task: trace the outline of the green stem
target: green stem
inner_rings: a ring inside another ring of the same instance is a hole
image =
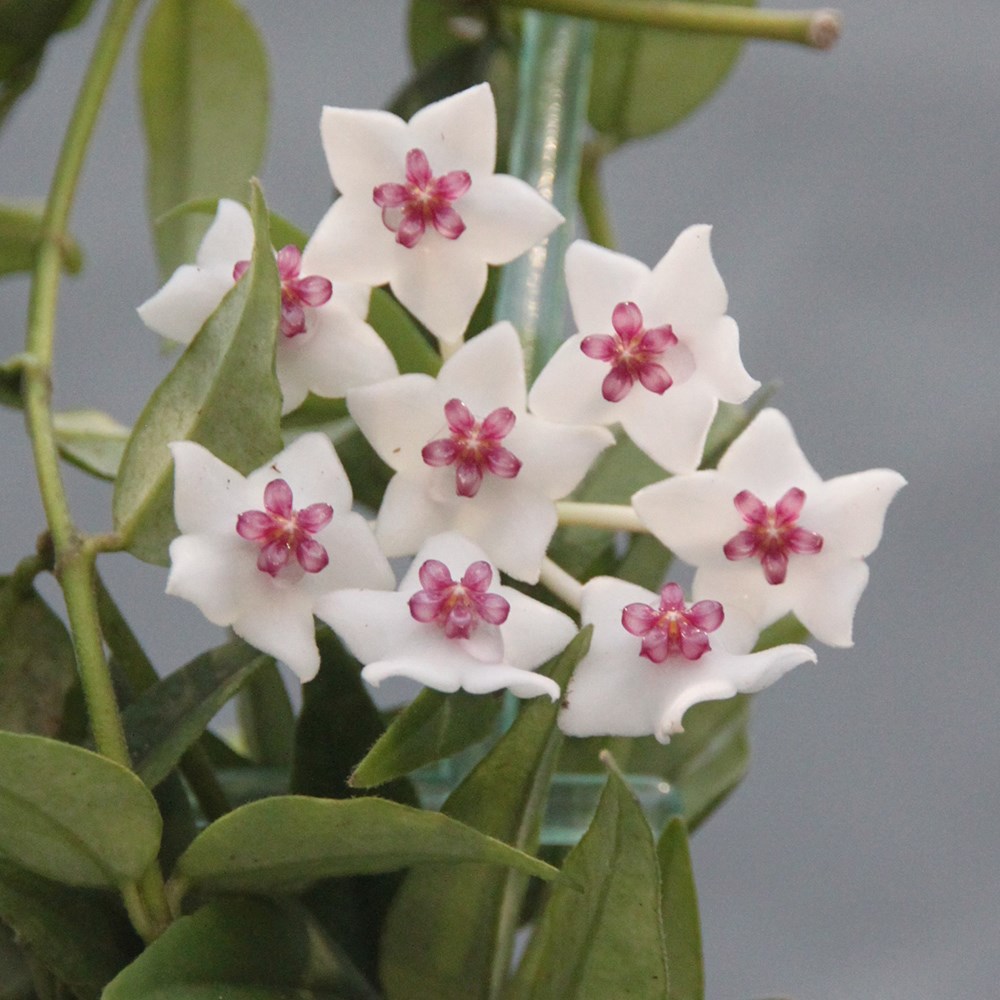
[[[610,504],[564,501],[556,503],[559,526],[568,525],[584,526],[615,531],[624,531],[632,533],[649,533],[649,530],[638,517],[631,506]]]
[[[809,11],[773,11],[727,5],[669,0],[499,0],[503,5],[512,8],[523,8],[582,18],[693,33],[734,36],[792,42],[819,49],[826,49],[832,46],[840,36],[841,22],[838,12],[828,9]]]
[[[609,150],[607,144],[598,140],[593,140],[584,145],[581,163],[579,190],[579,201],[582,214],[590,240],[602,246],[613,249],[616,244],[611,221],[603,194],[601,182],[600,170],[604,157]]]
[[[546,557],[542,565],[539,582],[570,607],[579,612],[582,599],[582,585],[570,574],[552,560]]]

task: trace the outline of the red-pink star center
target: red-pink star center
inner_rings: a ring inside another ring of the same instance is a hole
[[[581,343],[581,350],[587,357],[608,363],[612,366],[602,383],[602,395],[609,402],[618,402],[625,398],[637,380],[647,390],[657,394],[663,394],[673,383],[672,377],[659,360],[666,349],[679,342],[670,325],[644,329],[642,313],[634,302],[621,302],[613,310],[612,323],[616,335],[598,334],[586,336]]]
[[[723,608],[719,602],[707,600],[700,601],[688,608],[683,599],[683,591],[677,583],[669,582],[662,588],[659,608],[641,603],[633,603],[623,608],[621,621],[624,628],[631,634],[642,638],[640,655],[655,663],[663,663],[671,654],[694,662],[711,649],[707,633],[714,631],[720,626],[724,618]]]
[[[257,561],[257,568],[275,578],[287,564],[292,554],[305,572],[318,573],[328,565],[329,557],[324,546],[311,537],[327,525],[332,519],[334,509],[327,503],[314,503],[299,511],[294,511],[292,490],[284,479],[274,479],[264,489],[264,510],[249,510],[237,516],[236,530],[240,537],[256,543],[260,549]]]
[[[759,558],[768,583],[774,585],[784,583],[787,574],[789,553],[814,554],[821,551],[823,544],[822,536],[799,526],[797,522],[807,496],[803,490],[793,487],[784,494],[772,509],[748,489],[735,495],[734,504],[748,527],[731,538],[724,546],[724,553],[728,559],[734,561],[749,558]]]
[[[433,440],[423,447],[421,454],[424,462],[434,467],[456,466],[456,494],[465,497],[475,497],[481,487],[485,473],[489,472],[501,478],[515,478],[523,465],[518,458],[500,443],[514,427],[516,416],[508,407],[494,409],[480,424],[461,400],[455,398],[445,404],[444,412],[451,433],[449,438]]]
[[[276,260],[281,286],[281,334],[288,338],[304,333],[306,329],[305,306],[316,307],[327,303],[332,295],[332,282],[319,275],[300,277],[301,253],[295,245],[287,245],[277,253]],[[243,260],[236,263],[233,273],[234,280],[238,281],[249,267],[250,260]]]
[[[487,561],[478,561],[468,566],[459,583],[453,580],[448,567],[438,560],[426,560],[417,572],[423,589],[415,593],[408,601],[411,616],[420,623],[436,623],[449,639],[469,638],[480,622],[496,626],[503,624],[509,615],[510,605],[501,595],[487,592],[494,572]]]
[[[420,148],[413,148],[406,155],[406,183],[383,183],[373,189],[373,200],[382,210],[382,220],[387,229],[396,234],[396,242],[407,248],[414,248],[423,236],[429,223],[442,236],[450,240],[457,239],[467,227],[453,204],[467,192],[471,185],[470,174],[461,170],[452,171],[435,178],[426,155]]]

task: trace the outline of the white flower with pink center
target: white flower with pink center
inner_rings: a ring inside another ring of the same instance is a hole
[[[321,599],[315,613],[334,628],[352,654],[364,663],[363,678],[376,686],[388,677],[406,677],[440,691],[453,692],[460,688],[473,693],[486,693],[505,688],[524,698],[545,694],[553,700],[559,697],[558,684],[533,671],[564,648],[576,633],[576,625],[563,613],[500,584],[498,571],[479,547],[457,533],[444,533],[425,542],[395,593],[356,589],[340,590]]]
[[[580,240],[573,243],[566,254],[566,279],[577,335],[566,340],[540,374],[530,393],[531,410],[548,419],[571,423],[609,425],[619,422],[627,435],[659,465],[671,472],[691,472],[700,465],[706,437],[720,401],[741,403],[760,385],[746,373],[740,358],[737,325],[726,313],[728,296],[710,252],[710,226],[699,225],[685,229],[653,270],[629,257]]]
[[[496,110],[490,86],[482,84],[422,108],[408,123],[387,112],[325,107],[321,125],[324,150],[339,197],[315,231],[314,242],[325,272],[342,280],[377,286],[388,282],[397,298],[439,339],[450,344],[461,339],[486,284],[488,266],[508,263],[545,238],[563,218],[534,188],[517,178],[494,173],[496,154]]]
[[[869,578],[865,559],[880,542],[887,507],[906,480],[892,469],[875,469],[823,481],[802,453],[788,419],[776,409],[763,410],[729,448],[717,468],[674,477],[642,489],[633,498],[634,510],[654,535],[683,560],[697,567],[693,588],[695,596],[719,599],[728,611],[738,607],[762,628],[791,611],[815,637],[831,646],[851,646],[854,611]]]
[[[348,410],[382,459],[397,472],[388,485],[377,520],[376,535],[389,556],[413,555],[429,536],[455,529],[477,542],[500,569],[523,581],[537,582],[547,547],[557,525],[555,501],[572,492],[599,453],[614,440],[605,428],[567,426],[543,420],[527,412],[523,353],[514,327],[500,322],[463,345],[443,366],[437,378],[411,373],[348,393]]]
[[[299,407],[309,392],[328,398],[342,398],[350,388],[392,377],[399,372],[387,346],[365,320],[371,287],[331,281],[316,264],[311,242],[302,253],[292,245],[277,251],[276,260],[281,286],[281,317],[276,349],[276,372],[283,397],[283,413]],[[161,336],[182,343],[189,343],[248,267],[254,244],[253,223],[244,205],[221,198],[214,221],[200,244],[195,265],[182,265],[158,292],[137,309],[145,324]]]
[[[252,645],[284,661],[305,682],[318,671],[319,658],[314,635],[313,609],[321,596],[344,587],[392,588],[395,578],[366,521],[352,510],[351,485],[327,436],[317,433],[302,436],[265,466],[244,477],[194,442],[177,442],[171,445],[175,466],[175,517],[181,533],[170,545],[171,568],[166,592],[192,601],[213,624],[228,626]]]
[[[589,651],[576,668],[568,686],[558,724],[561,730],[571,736],[655,736],[662,744],[682,730],[683,715],[693,704],[761,690],[798,664],[817,661],[815,652],[806,645],[785,645],[750,654],[758,634],[749,619],[710,599],[688,606],[678,585],[668,583],[658,595],[617,578],[599,577],[588,581],[582,589],[581,621],[595,627]]]

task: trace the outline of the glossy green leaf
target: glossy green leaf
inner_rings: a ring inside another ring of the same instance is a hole
[[[177,921],[109,984],[101,1000],[303,1000],[378,1000],[374,992],[327,939],[305,911],[292,900],[278,901],[247,898],[216,901]]]
[[[659,879],[655,845],[645,815],[624,781],[613,768],[591,826],[567,857],[561,875],[541,915],[509,993],[508,1000],[604,1000],[633,997],[649,1000],[666,1000],[668,977],[660,914]]]
[[[177,534],[172,512],[173,468],[168,443],[188,439],[202,444],[221,460],[246,474],[282,450],[279,428],[281,397],[274,371],[274,353],[280,303],[279,283],[268,231],[266,209],[258,187],[253,185],[252,212],[257,240],[251,265],[213,313],[148,402],[129,440],[116,482],[113,510],[116,529],[126,538],[129,552],[146,561],[165,563],[168,543]]]
[[[662,916],[669,971],[669,1000],[704,1000],[704,972],[697,896],[686,829],[682,819],[676,818],[668,823],[656,845],[660,871]]]
[[[95,410],[81,410],[57,413],[52,416],[56,441],[61,456],[84,471],[103,479],[113,480],[116,476],[131,430],[104,412]]]
[[[553,877],[556,871],[546,864],[444,816],[376,798],[333,800],[284,795],[251,803],[219,819],[202,832],[178,862],[177,875],[199,886],[220,891],[278,892],[295,890],[324,877],[382,872],[430,862],[477,861],[508,865],[543,878]]]
[[[33,268],[38,250],[41,244],[43,231],[42,210],[21,206],[0,204],[0,275],[11,273],[29,271]],[[63,267],[69,273],[78,273],[82,266],[82,256],[79,245],[69,236],[62,247]]]
[[[76,679],[75,657],[70,639],[64,625],[31,586],[25,588],[9,577],[0,577],[0,729],[55,737],[60,730],[66,698]]]
[[[410,1000],[482,1000],[497,996],[510,967],[513,938],[528,880],[509,869],[476,865],[426,866],[410,871],[393,905],[382,943],[381,977],[389,997]],[[560,703],[539,696],[526,703],[508,732],[447,799],[441,812],[529,853],[537,850],[549,784],[562,735],[555,725]],[[566,650],[541,670],[564,689],[578,663],[589,647],[591,632],[589,628],[576,637]]]
[[[157,786],[177,764],[181,757],[200,737],[209,722],[219,710],[259,668],[274,660],[239,640],[206,652],[146,690],[123,712],[123,723],[136,772],[149,787]]]
[[[70,987],[76,996],[85,1000],[97,1000],[104,986],[140,951],[141,943],[129,923],[118,901],[110,895],[89,890],[74,889],[34,874],[0,858],[0,919],[14,929],[22,945],[30,948],[32,955],[60,981]]]
[[[730,72],[742,48],[743,39],[707,36],[620,24],[599,23],[596,34],[589,111],[590,122],[596,130],[616,143],[665,131],[677,124],[715,93]],[[754,6],[754,0],[707,0],[737,6]]]
[[[502,704],[502,696],[475,695],[462,691],[447,694],[426,688],[405,708],[399,713],[382,736],[358,765],[350,779],[351,786],[359,788],[371,788],[410,773],[424,766],[449,757],[483,740],[493,733]]]
[[[244,197],[248,181],[259,171],[267,136],[269,82],[266,53],[257,29],[242,8],[230,0],[160,0],[151,13],[142,41],[140,81],[143,119],[149,153],[147,196],[162,277],[168,276],[180,264],[192,261],[209,221],[195,214],[181,214],[157,223],[158,218],[173,207],[197,198]]]
[[[84,749],[37,736],[0,732],[0,855],[42,876],[72,885],[113,887],[137,879],[155,858],[159,844],[161,821],[154,799],[140,779],[122,766]]]
[[[401,373],[420,372],[436,376],[443,361],[408,312],[383,288],[375,288],[372,293],[369,309],[368,322],[386,343],[393,355]]]
[[[241,734],[249,756],[258,764],[287,771],[291,765],[294,753],[294,712],[288,692],[276,663],[272,660],[270,664],[253,674],[240,692],[237,707]]]

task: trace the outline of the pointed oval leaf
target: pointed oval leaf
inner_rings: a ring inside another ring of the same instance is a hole
[[[392,353],[401,373],[420,372],[436,376],[441,366],[442,360],[410,315],[385,288],[375,288],[372,293],[369,309],[368,322],[386,343]]]
[[[617,143],[653,134],[671,128],[690,114],[719,88],[732,68],[742,48],[743,39],[707,36],[620,24],[602,23],[598,26],[594,49],[594,67],[590,95],[589,118],[595,129]],[[755,0],[707,0],[737,6],[754,6]]]
[[[31,270],[34,266],[36,255],[42,241],[43,231],[43,217],[41,211],[24,206],[0,204],[0,275]],[[70,273],[78,273],[82,266],[82,256],[79,246],[72,237],[67,237],[62,246],[63,268]]]
[[[53,414],[53,424],[57,446],[62,457],[82,470],[102,479],[113,480],[116,476],[131,430],[104,412],[96,410],[80,410]]]
[[[274,354],[280,302],[280,290],[263,197],[254,183],[251,208],[256,237],[252,264],[210,317],[150,399],[131,434],[116,482],[113,511],[116,529],[126,538],[129,552],[141,559],[166,564],[168,545],[177,532],[173,516],[173,468],[168,443],[181,440],[194,440],[240,472],[251,472],[282,448],[279,429],[281,398],[274,370]]]
[[[162,276],[167,278],[177,266],[192,260],[209,221],[192,214],[174,216],[157,225],[158,218],[173,207],[196,198],[243,197],[248,180],[260,170],[267,133],[269,83],[266,52],[258,32],[245,12],[231,0],[160,0],[151,14],[142,40],[140,80],[143,118],[149,154],[147,196]]]
[[[160,841],[161,819],[154,799],[138,777],[120,765],[84,749],[37,736],[0,732],[0,855],[40,875],[72,885],[113,887],[138,879],[156,857]]]
[[[657,854],[660,868],[662,913],[666,948],[670,973],[669,1000],[704,1000],[704,975],[700,926],[697,897],[686,829],[682,819],[675,818],[668,823],[657,844]]]
[[[285,795],[248,804],[214,822],[198,836],[178,862],[177,875],[208,890],[268,892],[293,890],[325,877],[382,872],[430,862],[474,861],[508,865],[547,879],[557,874],[550,866],[448,817],[375,798],[332,800]]]

